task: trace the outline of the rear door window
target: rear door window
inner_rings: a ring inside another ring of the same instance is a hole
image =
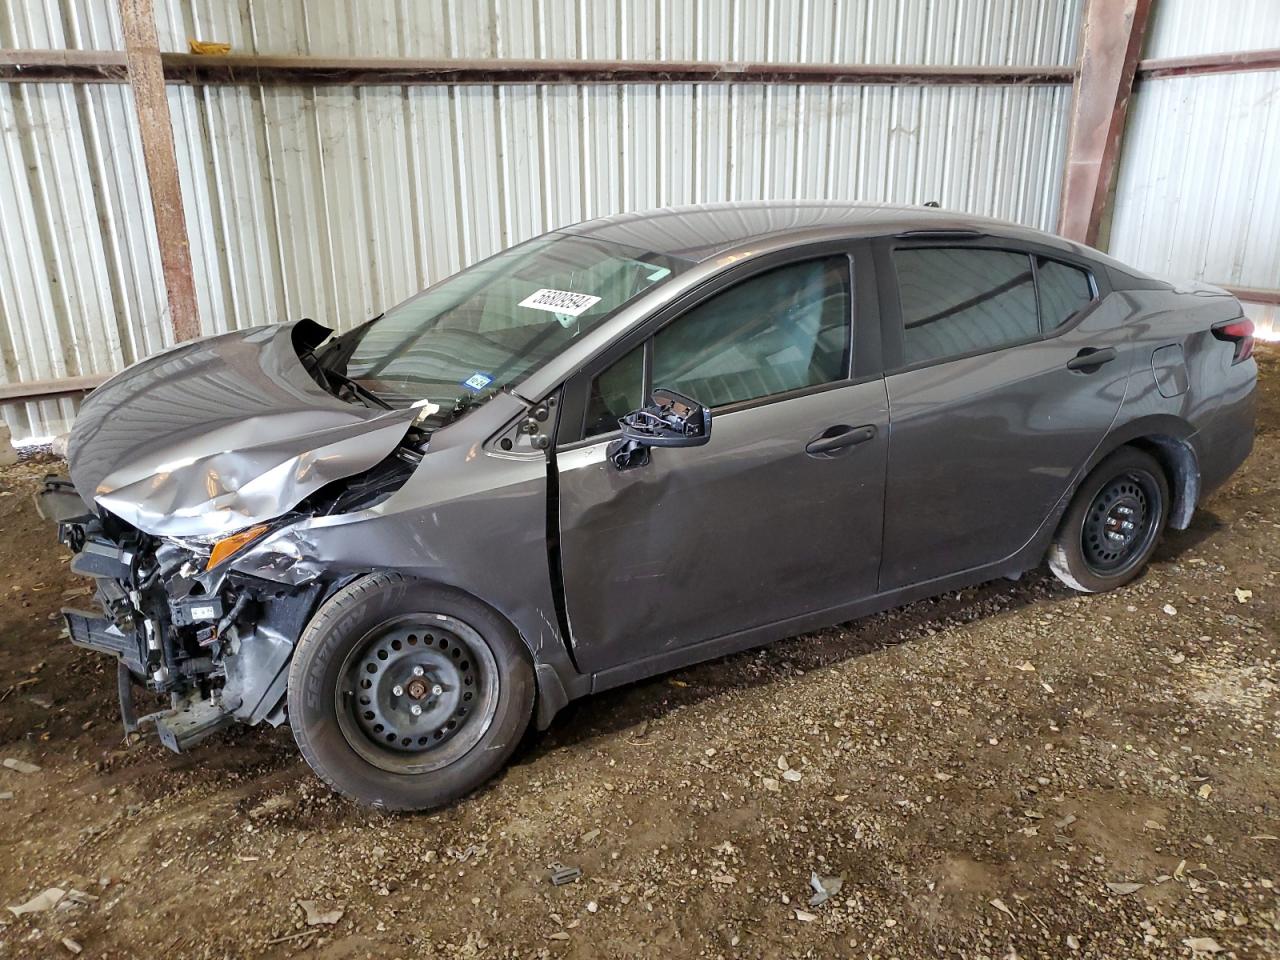
[[[989,351],[1040,335],[1034,277],[1030,254],[999,250],[954,247],[897,249],[892,253],[899,284],[904,332],[904,363],[909,365]]]

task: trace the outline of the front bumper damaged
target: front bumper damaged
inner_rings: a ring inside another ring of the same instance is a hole
[[[189,553],[181,544],[151,536],[89,511],[66,480],[50,476],[35,501],[42,516],[58,524],[59,540],[73,551],[72,572],[93,579],[99,610],[63,609],[68,638],[75,645],[116,659],[121,713],[126,732],[136,731],[141,724],[152,723],[163,745],[180,752],[234,722],[279,724],[283,721],[288,667],[296,639],[319,600],[324,586],[316,582],[286,590],[278,583],[228,570],[206,571],[204,558]],[[139,686],[169,698],[169,708],[138,718],[133,698]]]
[[[69,441],[70,480],[50,476],[36,499],[41,514],[58,526],[58,539],[73,551],[72,572],[93,579],[98,611],[70,610],[64,614],[72,642],[117,660],[122,713],[129,728],[136,687],[170,699],[169,709],[151,717],[166,745],[177,750],[229,722],[283,722],[288,668],[301,630],[327,592],[340,588],[354,573],[327,570],[297,543],[298,554],[275,558],[289,573],[238,564],[246,545],[314,519],[359,511],[388,497],[403,484],[421,460],[429,434],[415,406],[390,409],[345,398],[318,366],[315,352],[331,331],[307,320],[192,340],[137,364],[93,391],[80,410]]]
[[[62,614],[69,639],[76,646],[114,657],[123,663],[133,674],[142,675],[145,668],[145,662],[136,638],[131,631],[127,635],[114,620],[89,611],[64,608]]]

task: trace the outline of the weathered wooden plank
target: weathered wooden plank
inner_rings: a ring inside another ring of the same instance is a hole
[[[128,72],[138,122],[174,336],[179,342],[199,336],[201,331],[194,286],[192,266],[164,75],[151,0],[121,0]]]

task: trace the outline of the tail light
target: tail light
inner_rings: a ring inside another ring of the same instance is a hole
[[[1234,344],[1234,351],[1233,364],[1241,362],[1249,358],[1252,354],[1254,346],[1254,323],[1246,317],[1215,325],[1212,329],[1212,333],[1217,339]]]

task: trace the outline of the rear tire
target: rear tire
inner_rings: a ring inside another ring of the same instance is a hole
[[[1161,465],[1151,455],[1127,445],[1113,452],[1094,468],[1077,491],[1059,527],[1047,556],[1052,572],[1068,586],[1080,592],[1093,593],[1115,589],[1135,579],[1146,566],[1165,527],[1169,511],[1169,485]]]
[[[347,585],[323,604],[304,631],[289,667],[288,714],[298,747],[311,768],[335,790],[363,803],[391,810],[422,810],[446,805],[477,788],[502,768],[529,724],[534,697],[534,676],[527,652],[513,627],[478,601],[460,592],[416,581],[395,573],[375,573]]]

